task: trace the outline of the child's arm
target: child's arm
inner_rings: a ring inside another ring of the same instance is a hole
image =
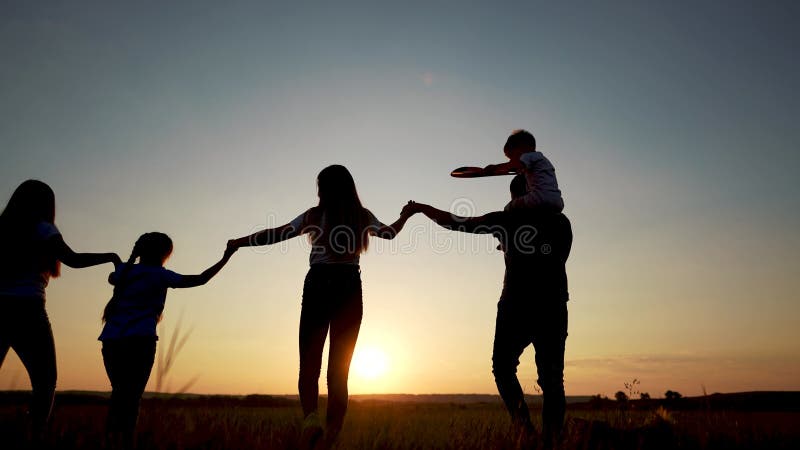
[[[66,244],[61,236],[58,235],[53,237],[49,240],[49,244],[57,259],[72,268],[84,268],[112,262],[115,266],[122,264],[121,258],[115,253],[76,253]]]
[[[271,245],[300,235],[300,232],[291,224],[286,224],[277,228],[267,229],[236,239],[232,239],[228,241],[228,247],[232,247],[236,249],[243,247]]]
[[[180,277],[180,281],[173,287],[178,288],[187,288],[199,286],[205,284],[221,270],[229,260],[237,248],[227,247],[221,259],[216,263],[198,275],[184,275]]]
[[[511,160],[506,162],[497,164],[490,164],[484,167],[484,171],[488,173],[498,173],[503,174],[508,173],[512,171],[516,171],[520,169],[520,165]]]

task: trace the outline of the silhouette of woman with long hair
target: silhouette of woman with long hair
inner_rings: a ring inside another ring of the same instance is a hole
[[[173,241],[164,233],[150,232],[139,237],[127,262],[119,266],[109,277],[109,281],[114,287],[114,293],[104,310],[102,318],[105,325],[99,338],[102,343],[102,355],[106,371],[112,386],[112,391],[107,426],[107,435],[110,446],[114,448],[133,448],[140,401],[149,378],[155,358],[157,337],[156,328],[164,308],[168,288],[188,288],[204,285],[222,269],[236,250],[228,247],[219,261],[199,275],[181,275],[162,267],[173,251]]]
[[[229,241],[228,245],[233,248],[274,244],[306,233],[311,241],[310,268],[304,282],[299,334],[300,369],[298,385],[305,420],[300,446],[323,448],[332,445],[341,429],[347,408],[349,367],[358,335],[362,317],[362,289],[358,256],[368,248],[370,235],[392,240],[401,231],[409,215],[403,215],[392,225],[386,226],[361,204],[354,181],[349,171],[342,165],[331,165],[322,170],[317,177],[319,203],[286,225],[257,232],[251,235]],[[328,404],[324,434],[318,416],[318,380],[320,375],[323,349],[328,333],[330,340],[327,374],[328,392]]]
[[[59,276],[61,262],[72,268],[83,268],[106,263],[122,264],[116,253],[75,253],[64,241],[55,223],[55,197],[51,188],[41,181],[27,180],[17,187],[0,216],[0,312],[0,366],[10,348],[14,349],[27,370],[33,390],[30,412],[34,440],[41,440],[52,408],[57,376],[55,349],[51,326],[45,308],[45,291],[50,279]]]

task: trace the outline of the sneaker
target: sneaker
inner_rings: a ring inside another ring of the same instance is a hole
[[[317,412],[312,412],[305,418],[303,422],[301,435],[299,445],[299,450],[310,450],[314,449],[317,442],[323,434],[323,429]]]
[[[328,450],[332,448],[336,442],[340,433],[341,428],[335,426],[331,426],[330,423],[326,428],[324,433],[322,437],[317,440],[314,450]]]
[[[515,448],[520,449],[531,449],[537,447],[536,443],[537,433],[536,429],[529,419],[528,421],[524,421],[516,422],[511,426],[514,434]]]

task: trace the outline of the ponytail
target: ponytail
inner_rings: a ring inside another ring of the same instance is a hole
[[[104,309],[102,317],[102,322],[105,323],[109,317],[115,313],[119,305],[119,298],[123,289],[124,279],[128,274],[132,268],[136,260],[140,255],[140,246],[141,237],[136,243],[129,258],[125,263],[114,284],[114,288],[112,297],[109,301]]]

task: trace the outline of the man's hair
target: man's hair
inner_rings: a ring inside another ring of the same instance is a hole
[[[511,149],[519,147],[526,147],[535,150],[536,148],[536,140],[534,136],[529,132],[523,129],[519,129],[512,132],[512,133],[508,138],[506,143],[504,147],[504,152],[508,153]]]

